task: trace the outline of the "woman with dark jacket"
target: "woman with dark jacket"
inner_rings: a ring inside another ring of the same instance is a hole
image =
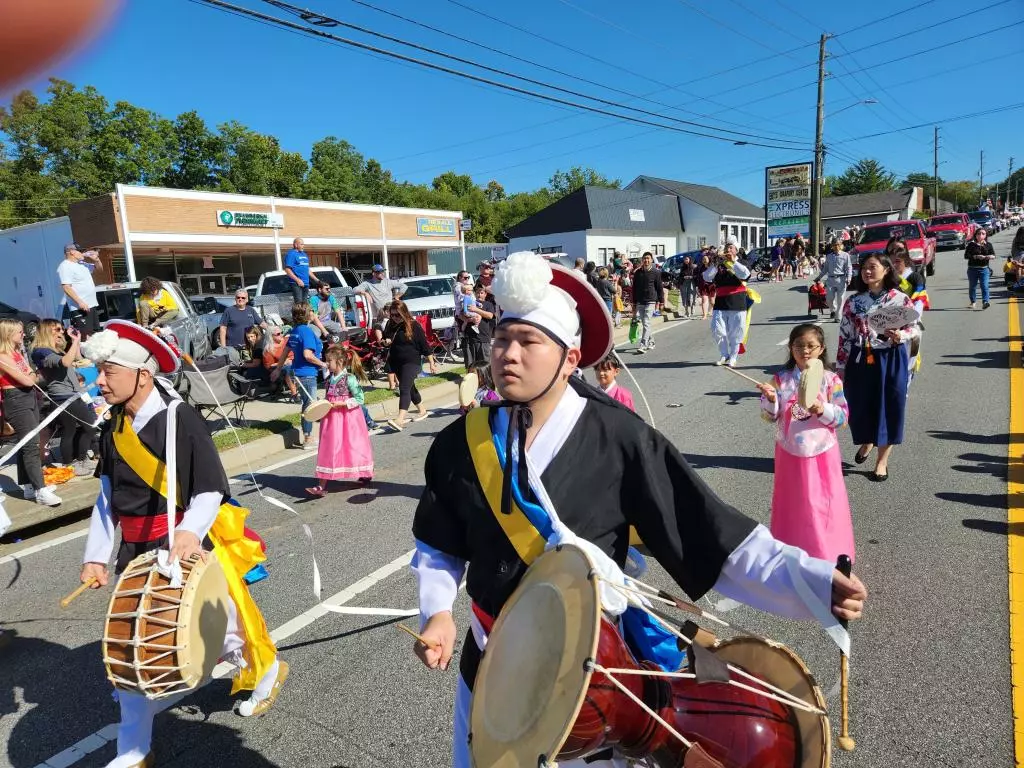
[[[973,239],[967,244],[964,257],[968,264],[969,297],[971,310],[976,308],[977,289],[980,282],[982,294],[983,310],[990,307],[990,291],[989,287],[990,269],[990,262],[995,256],[992,244],[987,241],[987,232],[982,228],[978,228],[975,233]]]
[[[399,410],[396,418],[387,422],[395,431],[401,431],[407,422],[406,418],[410,403],[416,405],[418,414],[414,421],[419,421],[427,417],[428,413],[421,403],[422,398],[414,383],[422,370],[422,358],[427,357],[431,374],[437,374],[437,365],[421,325],[413,320],[405,303],[396,299],[390,306],[387,326],[384,332],[384,343],[389,349],[389,361],[392,369],[398,377],[400,398]]]

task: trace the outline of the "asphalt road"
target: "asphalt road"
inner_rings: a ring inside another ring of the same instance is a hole
[[[1004,290],[995,288],[992,309],[969,311],[962,255],[952,251],[939,254],[938,273],[928,282],[933,309],[926,317],[924,368],[911,391],[906,443],[893,452],[888,483],[874,484],[852,460],[855,447],[843,436],[857,541],[857,571],[871,591],[866,617],[853,626],[851,713],[856,752],[834,754],[834,766],[846,767],[1007,766],[1013,753],[1008,642],[1006,484],[1008,424],[1008,308]],[[299,520],[259,500],[247,482],[235,483],[236,494],[254,508],[250,522],[268,541],[271,577],[252,589],[293,672],[274,709],[261,719],[245,720],[232,713],[228,681],[215,681],[162,714],[157,721],[155,746],[161,767],[360,766],[434,767],[448,765],[455,676],[428,672],[411,656],[409,639],[395,628],[396,616],[340,614],[318,610],[311,586],[310,551]],[[116,711],[103,675],[99,647],[107,596],[90,592],[62,612],[56,601],[75,586],[84,539],[79,537],[13,560],[0,558],[0,624],[15,635],[0,658],[0,765],[27,768],[44,763],[95,768],[112,759],[114,748],[93,736],[115,721]],[[624,358],[646,393],[658,427],[673,440],[718,493],[752,516],[767,523],[773,470],[771,429],[758,418],[757,397],[740,379],[711,365],[717,356],[706,324],[697,320],[660,326],[655,352]],[[422,482],[422,462],[433,435],[455,416],[443,411],[403,432],[373,438],[378,469],[373,489],[338,492],[323,500],[294,504],[314,532],[325,598],[346,591],[333,602],[370,609],[414,609],[416,584],[400,559],[413,548],[410,525]],[[758,286],[764,296],[741,367],[752,376],[766,376],[786,359],[783,343],[792,325],[807,319],[803,281]],[[814,624],[789,622],[740,607],[725,615],[798,651],[827,693],[838,680],[838,652]],[[268,492],[287,501],[299,500],[311,479],[312,457],[292,452],[289,464],[258,476]],[[1011,236],[994,237],[997,253],[1004,256]],[[468,605],[461,599],[455,617],[464,627]],[[838,326],[825,323],[831,346]],[[63,752],[80,741],[85,753]],[[670,586],[657,568],[653,581]]]

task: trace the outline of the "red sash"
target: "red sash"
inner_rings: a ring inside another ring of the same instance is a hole
[[[122,516],[118,518],[122,531],[122,536],[125,541],[132,543],[141,543],[153,541],[166,536],[168,532],[167,515],[162,513],[157,515]],[[177,515],[176,524],[180,524],[183,518],[183,514],[180,510]]]

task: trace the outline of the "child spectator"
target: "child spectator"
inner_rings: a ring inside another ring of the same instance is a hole
[[[611,351],[594,369],[599,385],[611,398],[621,403],[635,413],[635,407],[633,397],[630,391],[616,383],[616,379],[620,371],[620,363],[616,354]]]

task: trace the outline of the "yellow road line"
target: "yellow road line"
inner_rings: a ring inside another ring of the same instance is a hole
[[[1015,766],[1024,768],[1024,355],[1022,345],[1021,325],[1017,298],[1011,296],[1009,304],[1009,320],[1008,327],[1009,355],[1010,415],[1008,447],[1007,516],[1010,654],[1015,746]]]

